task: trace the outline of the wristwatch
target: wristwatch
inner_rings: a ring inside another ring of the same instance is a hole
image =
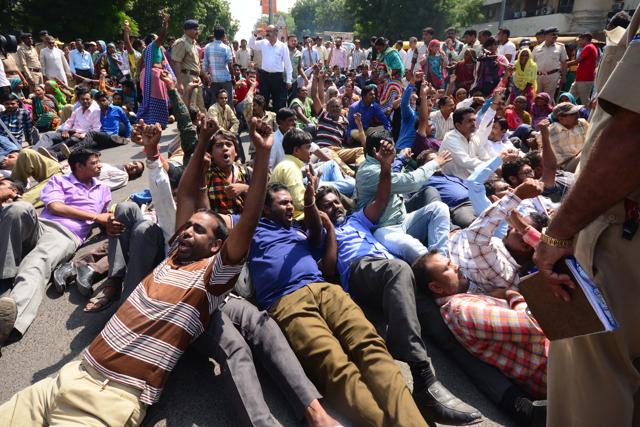
[[[558,239],[550,236],[544,233],[542,233],[540,238],[541,242],[553,247],[560,248],[564,248],[571,247],[573,243],[573,239]]]

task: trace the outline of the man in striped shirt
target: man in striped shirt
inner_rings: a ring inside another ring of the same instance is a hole
[[[223,219],[213,212],[203,209],[203,199],[199,189],[206,147],[216,128],[215,123],[207,121],[201,130],[199,142],[190,163],[184,172],[178,193],[176,219],[177,233],[168,257],[141,282],[83,354],[82,360],[66,364],[56,377],[43,380],[18,393],[0,407],[0,425],[19,425],[30,419],[30,425],[80,424],[89,425],[97,422],[105,425],[136,426],[142,422],[148,405],[156,403],[169,374],[189,344],[204,331],[221,301],[233,286],[241,269],[258,220],[265,195],[269,153],[273,137],[263,138],[254,132],[256,155],[253,184],[247,196],[246,211],[225,241],[227,232]],[[151,134],[161,131],[158,127],[150,126],[144,129]]]

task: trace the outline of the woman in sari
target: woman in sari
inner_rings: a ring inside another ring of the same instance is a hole
[[[54,96],[45,93],[44,85],[37,85],[34,90],[34,92],[31,96],[32,110],[32,114],[35,127],[37,128],[39,132],[45,132],[55,130],[60,123],[60,119],[57,114],[58,109],[56,99]]]
[[[478,60],[478,66],[476,74],[477,79],[471,91],[473,96],[476,92],[481,92],[484,97],[490,96],[499,84],[509,64],[505,56],[497,54],[497,42],[494,37],[490,37],[483,43],[484,54]]]
[[[549,114],[553,111],[553,107],[551,98],[549,94],[545,92],[541,92],[536,95],[534,99],[534,102],[531,108],[532,121],[532,125],[534,129],[538,130],[538,125],[542,120],[547,119]]]
[[[527,105],[530,106],[533,102],[534,97],[537,91],[537,65],[532,58],[531,51],[527,48],[523,48],[518,54],[514,66],[512,78],[513,83],[511,92],[512,101],[519,96],[524,96],[527,101]]]
[[[460,88],[464,88],[468,92],[475,81],[476,75],[475,76],[477,62],[476,51],[473,49],[466,49],[464,53],[464,59],[457,64],[456,63],[455,72],[456,77],[455,81],[456,93]]]
[[[138,111],[137,120],[143,119],[145,123],[150,124],[159,123],[164,129],[167,125],[169,116],[168,105],[169,96],[165,85],[161,80],[161,76],[163,72],[169,73],[175,82],[176,78],[161,48],[167,32],[169,16],[165,14],[162,17],[162,27],[158,36],[155,40],[148,44],[143,54],[143,59],[142,68],[140,74],[140,83],[142,91],[142,103]]]
[[[427,55],[424,72],[428,82],[436,89],[440,89],[444,88],[445,79],[446,77],[445,73],[446,67],[446,56],[441,47],[440,40],[434,39],[429,42]]]

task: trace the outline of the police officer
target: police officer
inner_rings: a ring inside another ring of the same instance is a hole
[[[208,79],[201,69],[199,50],[197,43],[199,24],[197,20],[189,19],[184,22],[184,34],[180,39],[176,40],[171,49],[171,56],[174,64],[174,68],[177,79],[177,89],[183,97],[185,104],[189,107],[204,112],[206,111],[203,98],[202,85],[197,86],[192,89],[188,98],[184,98],[185,94],[189,93],[189,84],[200,77],[205,84]]]
[[[640,92],[628,85],[635,80],[640,66],[640,39],[633,39],[612,73],[600,72],[599,79],[606,80],[598,95],[598,107],[583,152],[580,173],[573,188],[543,235],[533,259],[546,278],[552,293],[549,297],[570,298],[561,284],[570,285],[569,277],[553,273],[551,269],[560,258],[573,253],[585,270],[602,290],[612,312],[621,326],[615,331],[551,342],[549,354],[548,377],[548,426],[637,426],[640,409],[640,374],[638,360],[640,356],[640,316],[637,309],[640,298],[640,235],[637,231],[640,223],[640,149]],[[637,30],[640,17],[635,17],[628,32],[633,37]],[[614,63],[603,59],[603,63],[610,71]]]

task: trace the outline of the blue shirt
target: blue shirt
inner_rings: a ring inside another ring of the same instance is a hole
[[[74,74],[78,70],[90,70],[91,74],[95,73],[94,72],[94,66],[91,54],[88,51],[84,50],[81,52],[76,49],[70,51],[69,56],[69,67]]]
[[[350,135],[352,130],[357,128],[354,118],[354,113],[360,113],[363,126],[365,130],[369,128],[374,118],[383,125],[386,130],[391,130],[391,125],[381,106],[376,102],[372,103],[369,107],[366,107],[363,100],[361,100],[354,103],[349,107],[348,118],[348,122],[347,139],[350,140]]]
[[[402,95],[400,109],[401,107],[401,125],[399,135],[396,144],[396,149],[399,150],[413,147],[416,137],[416,132],[415,125],[417,114],[415,110],[411,107],[410,102],[414,89],[414,85],[409,84],[405,89]]]
[[[120,123],[122,122],[124,126],[124,132],[122,136],[126,137],[130,137],[132,128],[126,113],[121,107],[113,105],[109,105],[106,112],[100,110],[101,131],[111,135],[118,135],[120,130]]]
[[[352,262],[366,256],[390,259],[394,258],[378,240],[373,236],[372,231],[375,226],[364,213],[364,208],[348,217],[346,221],[335,229],[336,238],[338,247],[337,268],[342,286],[345,291],[349,289],[350,266]]]
[[[464,203],[469,201],[469,191],[464,181],[458,177],[449,175],[445,175],[440,173],[436,173],[430,177],[428,185],[438,190],[442,201],[450,208],[454,208],[459,206]]]
[[[312,61],[310,62],[309,50],[307,46],[301,50],[302,56],[302,60],[303,66],[305,69],[311,67],[318,62],[318,52],[315,47],[312,48],[311,59]]]
[[[257,303],[261,309],[267,309],[280,298],[293,292],[311,283],[325,282],[314,258],[308,240],[307,234],[295,223],[288,229],[275,222],[265,218],[261,218],[252,240],[249,253],[248,262],[250,276],[255,288]]]
[[[233,55],[230,47],[226,45],[220,40],[216,40],[206,45],[204,53],[203,65],[204,71],[209,73],[213,82],[218,83],[231,81],[231,76],[227,64],[231,64],[233,61]]]

